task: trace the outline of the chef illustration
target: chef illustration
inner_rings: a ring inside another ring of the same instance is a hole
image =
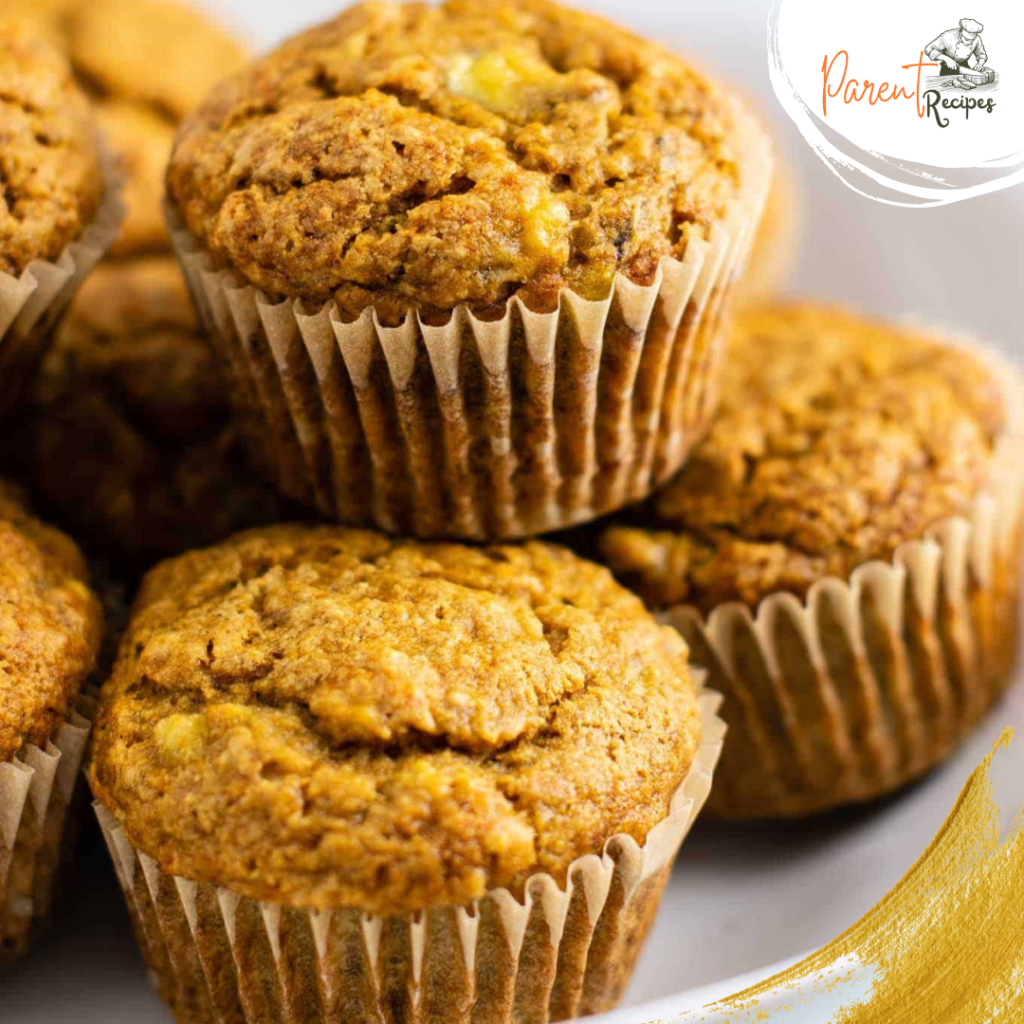
[[[981,37],[984,27],[981,23],[972,19],[966,18],[959,21],[959,26],[943,32],[924,48],[929,60],[940,63],[940,76],[958,75],[986,67],[987,53]]]

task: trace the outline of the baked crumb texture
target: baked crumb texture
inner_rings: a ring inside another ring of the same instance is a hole
[[[673,54],[602,21],[542,0],[498,4],[453,0],[444,6],[366,2],[291,41],[219,86],[180,129],[167,177],[179,252],[201,295],[204,316],[233,359],[239,405],[264,425],[258,440],[286,493],[342,520],[427,536],[508,537],[568,525],[637,498],[678,465],[710,413],[718,361],[716,329],[733,277],[741,266],[768,187],[771,161],[764,136],[738,104]]]
[[[894,328],[838,309],[807,306],[767,307],[745,315],[733,333],[720,417],[684,469],[642,512],[607,530],[599,542],[603,558],[623,580],[683,631],[712,688],[725,693],[730,736],[712,800],[714,812],[733,817],[793,816],[879,796],[906,783],[943,759],[999,696],[1011,675],[1016,650],[1021,491],[1020,379],[1014,368],[910,328]]]
[[[74,81],[67,65],[55,51],[36,40],[20,25],[0,23],[0,252],[0,273],[18,278],[34,260],[55,261],[71,241],[80,237],[96,215],[102,201],[103,187],[96,133],[86,99]]]
[[[218,541],[241,528],[280,520],[286,514],[280,497],[249,468],[239,430],[231,424],[228,402],[212,352],[199,329],[177,263],[168,255],[105,263],[96,270],[77,297],[43,365],[33,407],[15,441],[38,499],[57,522],[70,529],[94,553],[100,551],[124,569]]]
[[[604,570],[548,545],[483,550],[392,541],[370,531],[286,526],[257,530],[158,566],[144,582],[104,703],[94,754],[93,777],[99,799],[122,820],[132,841],[173,873],[226,885],[253,898],[314,907],[358,906],[371,913],[403,912],[472,900],[490,888],[520,884],[538,869],[558,876],[570,861],[624,830],[639,840],[662,818],[697,749],[697,713],[684,645]]]
[[[677,849],[706,795],[721,739],[712,696],[695,694],[683,640],[653,619],[605,570],[546,544],[481,549],[390,540],[379,534],[333,527],[279,527],[239,535],[225,544],[162,564],[145,581],[102,704],[90,777],[99,809],[134,914],[149,925],[148,957],[178,1017],[202,1024],[227,1019],[277,1021],[378,1021],[391,1011],[397,1019],[439,1023],[472,1017],[509,1023],[544,1006],[551,1021],[609,1008],[623,990]],[[171,922],[195,920],[194,932]]]
[[[0,417],[9,417],[19,402],[52,335],[52,330],[81,282],[116,236],[121,214],[117,192],[103,171],[97,131],[85,96],[77,86],[65,61],[20,22],[0,20]]]
[[[78,549],[66,536],[42,524],[26,510],[20,491],[0,480],[0,794],[0,967],[24,953],[39,921],[46,917],[52,903],[64,823],[88,738],[88,723],[75,709],[85,710],[80,690],[95,666],[101,641],[102,617],[99,602],[88,588],[84,563]]]

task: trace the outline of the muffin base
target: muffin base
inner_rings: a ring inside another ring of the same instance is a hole
[[[371,308],[347,323],[334,302],[308,310],[300,300],[275,301],[224,267],[187,231],[173,206],[166,207],[169,229],[198,311],[228,370],[234,401],[258,461],[286,495],[341,522],[430,538],[505,539],[542,533],[589,520],[644,497],[679,467],[713,415],[722,349],[719,326],[734,280],[743,269],[770,185],[772,160],[767,137],[743,114],[740,152],[750,180],[707,240],[691,240],[681,260],[663,258],[652,285],[640,286],[617,274],[609,299],[595,303],[563,290],[556,311],[535,314],[514,297],[499,320],[480,319],[465,307],[456,308],[446,326],[433,326],[410,314],[399,328],[383,326]]]
[[[7,966],[26,951],[33,937],[50,915],[69,826],[69,812],[88,744],[95,702],[84,695],[53,737],[42,748],[26,744],[13,759],[0,765],[0,967]]]
[[[625,834],[610,837],[601,853],[582,857],[570,865],[564,886],[545,873],[530,878],[521,903],[505,889],[493,890],[468,907],[443,907],[408,916],[375,917],[353,909],[316,911],[257,902],[225,889],[164,874],[153,859],[133,848],[111,813],[100,804],[95,805],[154,985],[182,1024],[499,1024],[557,1021],[610,1009],[622,995],[679,848],[706,799],[724,738],[724,725],[715,713],[721,698],[706,690],[698,696],[703,734],[691,768],[672,799],[669,814],[649,832],[642,847]]]
[[[690,646],[692,662],[708,673],[708,684],[722,694],[730,733],[707,810],[712,816],[741,820],[803,817],[845,804],[872,800],[898,789],[943,761],[999,698],[1012,678],[1017,656],[1024,477],[1023,381],[1018,371],[999,357],[972,347],[1005,386],[1009,425],[996,444],[991,479],[968,509],[933,526],[921,540],[901,544],[889,561],[873,561],[856,569],[847,580],[831,577],[815,582],[804,601],[784,592],[767,596],[753,613],[747,605],[727,602],[705,618],[694,608],[679,606],[657,616],[678,629]]]
[[[19,277],[0,272],[0,418],[15,410],[46,351],[55,329],[81,284],[116,239],[125,213],[121,198],[121,182],[109,158],[104,158],[105,193],[103,201],[92,223],[77,240],[69,244],[55,261],[36,260],[29,264]]]

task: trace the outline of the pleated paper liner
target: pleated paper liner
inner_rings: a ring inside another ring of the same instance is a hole
[[[110,157],[104,159],[105,196],[94,220],[78,239],[70,243],[55,261],[35,260],[28,265],[19,277],[0,272],[0,420],[12,412],[23,395],[43,356],[56,326],[82,283],[116,238],[124,215],[120,178]]]
[[[170,232],[198,310],[228,369],[237,413],[245,426],[257,461],[288,496],[334,519],[417,536],[491,540],[536,534],[579,523],[640,499],[679,467],[712,415],[721,353],[719,323],[734,279],[743,268],[770,184],[771,156],[768,139],[752,124],[744,132],[741,163],[749,177],[723,222],[702,239],[691,240],[681,260],[663,259],[652,285],[642,288],[618,274],[608,300],[589,302],[566,290],[553,313],[535,313],[513,298],[500,320],[482,320],[460,306],[445,326],[431,326],[410,315],[401,327],[384,327],[371,309],[347,323],[333,302],[312,310],[298,300],[275,301],[218,264],[188,232],[172,206],[167,209]]]
[[[44,748],[26,744],[12,760],[0,764],[0,966],[5,966],[25,952],[36,930],[47,920],[53,903],[71,805],[86,751],[95,701],[85,694]]]
[[[543,1024],[609,1009],[620,998],[651,923],[676,854],[708,795],[725,731],[716,714],[719,696],[705,690],[698,696],[703,735],[690,770],[672,799],[668,815],[649,832],[642,847],[626,834],[610,838],[601,853],[581,857],[570,866],[564,886],[543,873],[528,880],[522,902],[501,888],[466,907],[435,908],[416,915],[381,918],[350,909],[321,912],[257,902],[221,888],[165,874],[151,857],[133,848],[111,813],[95,805],[155,987],[183,1024]]]
[[[815,582],[804,601],[783,592],[765,598],[755,612],[741,602],[721,605],[705,619],[693,608],[679,606],[658,616],[678,629],[690,645],[692,662],[708,673],[708,685],[724,695],[723,714],[731,730],[708,809],[712,815],[738,819],[782,818],[808,815],[846,803],[870,800],[899,788],[941,762],[971,730],[1002,693],[1012,677],[1017,651],[1024,471],[1024,433],[1020,421],[1024,391],[1017,369],[975,348],[973,352],[989,361],[1005,386],[1011,422],[995,446],[991,479],[967,511],[936,524],[919,540],[903,543],[889,561],[874,561],[857,568],[847,580],[831,577]]]

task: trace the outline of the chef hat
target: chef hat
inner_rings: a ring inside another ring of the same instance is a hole
[[[967,33],[976,34],[980,33],[984,30],[984,26],[980,23],[972,19],[966,18],[961,20],[959,24],[961,29]]]

